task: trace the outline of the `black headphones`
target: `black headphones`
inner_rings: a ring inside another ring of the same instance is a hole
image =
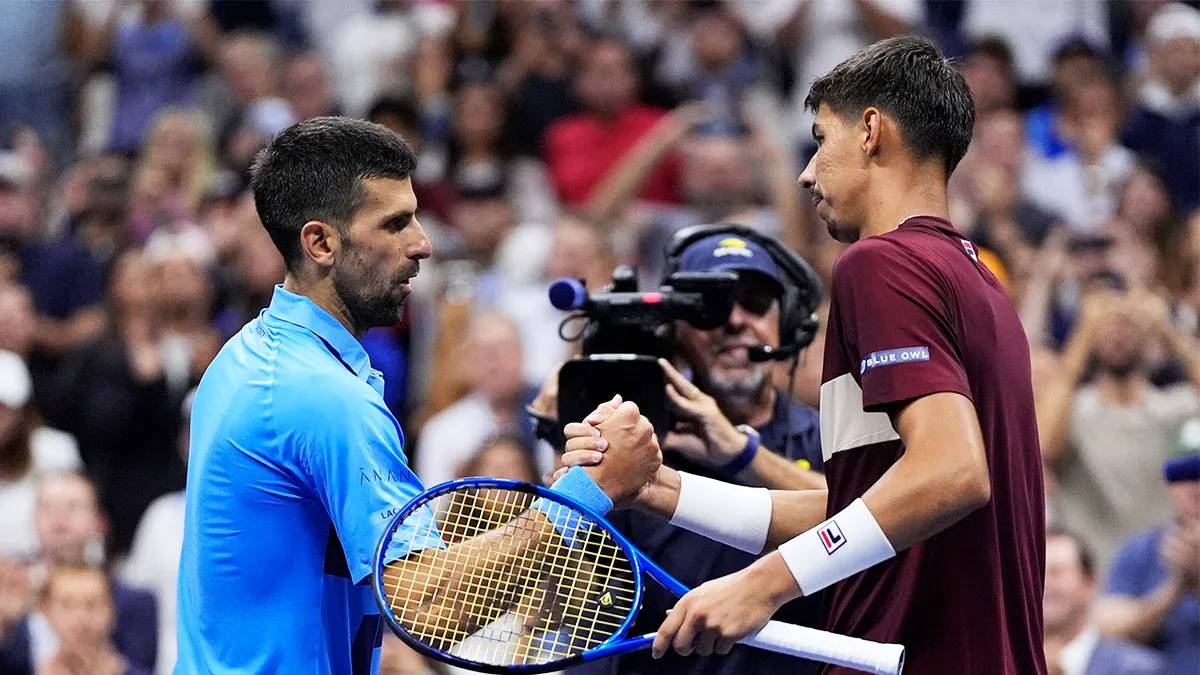
[[[688,226],[678,231],[667,246],[663,282],[678,270],[680,256],[690,245],[706,237],[723,234],[748,240],[760,246],[768,252],[785,280],[783,294],[780,300],[780,332],[781,344],[779,348],[761,347],[751,350],[749,358],[753,361],[784,360],[798,353],[813,341],[819,325],[817,313],[823,294],[823,287],[817,274],[805,260],[775,239],[742,225],[730,224]]]

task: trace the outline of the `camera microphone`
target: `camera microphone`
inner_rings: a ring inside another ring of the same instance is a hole
[[[589,302],[586,286],[580,280],[569,278],[561,278],[554,281],[549,287],[548,292],[550,301],[553,306],[561,311],[570,311],[582,308]]]
[[[605,292],[591,295],[581,281],[568,278],[556,279],[548,289],[549,300],[554,307],[562,311],[581,310],[587,317],[603,321],[610,325],[637,326],[653,329],[672,319],[682,319],[701,330],[711,330],[719,327],[727,321],[733,305],[731,289],[736,277],[732,275],[717,274],[685,277],[681,274],[679,280],[687,290],[666,286],[657,291]]]

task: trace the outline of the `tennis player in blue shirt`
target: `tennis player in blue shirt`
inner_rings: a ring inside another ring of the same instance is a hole
[[[285,673],[364,675],[376,672],[383,627],[367,583],[372,556],[389,518],[423,489],[403,456],[403,433],[383,401],[383,380],[357,339],[369,328],[397,323],[421,260],[431,256],[430,243],[416,218],[417,203],[410,180],[417,158],[401,138],[379,126],[345,118],[316,118],[286,129],[260,154],[253,171],[252,187],[259,216],[287,264],[288,275],[268,306],[225,345],[200,382],[193,410],[184,540],[178,594],[178,674]],[[632,404],[624,403],[628,438],[641,444],[622,464],[560,488],[583,501],[629,498],[649,480],[662,458],[651,427]],[[402,541],[387,551],[400,564],[438,551],[441,541]]]

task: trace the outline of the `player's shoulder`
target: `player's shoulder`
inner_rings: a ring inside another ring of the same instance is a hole
[[[294,430],[310,429],[315,426],[338,428],[355,422],[377,418],[382,422],[387,415],[386,409],[369,384],[355,373],[309,330],[293,330],[290,325],[255,325],[252,321],[239,335],[241,355],[230,354],[232,361],[240,361],[240,377],[228,377],[227,387],[253,390],[246,395],[263,404],[275,428]],[[238,397],[240,391],[228,390],[227,395]]]
[[[932,262],[931,253],[907,232],[895,231],[885,234],[866,238],[852,244],[838,257],[833,268],[834,286],[859,285],[873,281],[903,276],[932,279],[938,276],[937,265]]]

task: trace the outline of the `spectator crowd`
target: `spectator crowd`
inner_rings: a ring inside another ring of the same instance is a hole
[[[633,265],[643,288],[659,285],[666,242],[683,226],[737,222],[777,238],[810,262],[826,282],[842,246],[830,238],[795,180],[815,148],[803,103],[809,81],[877,39],[908,32],[928,34],[957,62],[975,97],[977,121],[970,151],[950,180],[951,217],[1014,298],[1030,342],[1047,492],[1046,650],[1052,673],[1200,675],[1200,3],[1125,0],[11,0],[0,3],[0,675],[169,674],[174,660],[176,575],[182,532],[190,394],[223,343],[266,306],[286,270],[256,214],[247,174],[256,154],[275,133],[298,121],[327,114],[368,118],[402,135],[420,155],[413,185],[435,255],[423,264],[401,323],[367,332],[362,341],[385,382],[384,398],[405,431],[407,459],[427,485],[474,474],[538,481],[555,465],[555,449],[535,437],[526,407],[579,346],[559,336],[565,314],[550,306],[545,289],[555,277],[574,277],[598,292],[619,265]],[[819,406],[821,334],[804,356],[790,394],[801,405]],[[446,672],[389,637],[385,642],[383,673]]]

